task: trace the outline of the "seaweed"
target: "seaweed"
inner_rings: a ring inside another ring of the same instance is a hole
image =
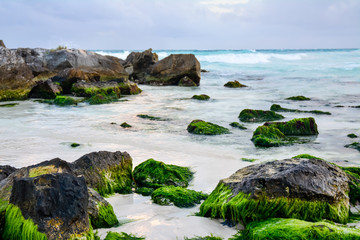
[[[227,128],[208,122],[206,122],[202,120],[194,120],[188,125],[187,130],[188,132],[193,134],[204,135],[214,135],[229,134],[230,132]]]
[[[273,111],[255,110],[249,109],[245,109],[241,111],[238,117],[242,122],[261,122],[278,120],[285,118],[281,115],[276,113]]]
[[[94,225],[94,228],[108,228],[113,227],[119,225],[119,222],[113,210],[113,207],[109,204],[105,205],[104,203],[99,203],[97,206],[98,210],[98,214],[96,218],[93,217],[95,216],[90,216],[90,220],[93,227]]]
[[[5,107],[9,108],[10,107],[14,107],[20,104],[18,103],[11,103],[7,104],[0,104],[0,107]]]
[[[104,240],[143,240],[146,238],[144,237],[138,237],[132,234],[128,234],[124,232],[119,233],[115,232],[108,232]]]
[[[81,145],[78,143],[71,143],[70,147],[71,146],[73,148],[79,147]]]
[[[136,187],[135,193],[142,194],[140,195],[146,196],[150,196],[153,192],[156,189],[152,188],[141,187],[137,188]]]
[[[48,100],[51,104],[51,101],[52,101],[53,104],[59,106],[66,106],[77,105],[77,101],[74,99],[70,97],[66,96],[56,96],[56,98],[54,100]]]
[[[93,95],[85,101],[87,102],[91,105],[107,104],[113,102],[118,101],[118,97],[116,93],[115,92],[111,92],[110,94],[101,93],[97,93]]]
[[[317,157],[307,154],[300,154],[291,158],[302,158],[309,159],[313,159],[324,160],[321,158]]]

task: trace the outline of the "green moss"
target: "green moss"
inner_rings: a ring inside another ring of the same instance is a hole
[[[360,142],[353,142],[353,143],[345,145],[346,148],[352,148],[357,150],[360,151]]]
[[[187,130],[188,132],[193,134],[206,135],[212,135],[229,134],[230,132],[227,128],[208,122],[206,122],[202,120],[194,120],[188,125]]]
[[[60,170],[55,166],[53,165],[50,165],[46,166],[42,166],[31,168],[29,170],[29,177],[31,178],[46,174],[55,173],[56,173]]]
[[[192,99],[201,100],[209,100],[210,98],[211,97],[205,94],[200,94],[202,95],[194,95],[193,94]]]
[[[311,159],[315,159],[322,160],[324,159],[320,158],[307,154],[302,154],[298,155],[291,158],[300,158]]]
[[[162,118],[149,115],[144,114],[140,114],[136,116],[143,119],[146,119],[154,121],[167,121],[167,119],[162,119]]]
[[[98,215],[95,219],[94,216],[90,216],[90,220],[92,225],[95,229],[98,228],[108,228],[116,226],[120,223],[119,222],[113,210],[113,208],[110,204],[106,205],[102,203],[99,203],[97,206],[99,214]]]
[[[85,101],[87,102],[91,105],[107,104],[113,102],[118,101],[118,96],[113,92],[109,94],[99,93],[93,95]]]
[[[135,192],[144,196],[150,196],[153,192],[155,189],[151,188],[144,187],[140,187],[136,189]]]
[[[100,240],[100,238],[97,231],[94,233],[93,228],[90,221],[89,222],[90,224],[89,229],[88,231],[80,235],[78,234],[73,235],[67,240]]]
[[[120,89],[121,94],[124,95],[134,95],[139,94],[143,91],[134,83],[119,83],[118,85]]]
[[[310,221],[321,221],[322,219],[326,219],[337,222],[346,223],[349,216],[349,207],[347,204],[345,199],[335,204],[331,204],[327,202],[315,201],[307,201],[299,199],[282,197],[271,199],[265,196],[255,199],[250,198],[250,196],[241,192],[234,196],[229,188],[223,184],[219,184],[216,188],[202,204],[200,208],[200,215],[208,217],[228,219],[236,222],[240,222],[246,225],[248,223],[252,221],[261,221],[270,218],[278,217],[287,218],[295,218]]]
[[[356,167],[340,167],[342,170],[348,174],[350,180],[349,185],[350,190],[349,193],[350,203],[355,204],[353,205],[358,204],[359,201],[360,203],[360,168]]]
[[[243,158],[241,158],[242,161],[249,162],[254,162],[258,159]]]
[[[277,112],[289,112],[306,113],[311,113],[321,115],[331,115],[331,113],[330,112],[326,112],[318,110],[310,110],[312,111],[301,110],[293,109],[283,108],[279,105],[277,104],[273,104],[270,109],[271,110]]]
[[[352,134],[348,134],[347,137],[351,138],[355,138],[359,137],[355,134],[351,133]]]
[[[247,129],[246,127],[241,124],[237,122],[233,122],[229,124],[231,127],[242,129],[242,130]]]
[[[118,165],[109,169],[105,171],[105,169],[101,174],[101,181],[97,187],[96,189],[100,195],[104,197],[116,193],[131,193],[132,191],[132,186],[133,180],[132,182],[133,177],[132,172],[132,167],[131,163],[126,165]]]
[[[287,100],[302,101],[306,101],[311,100],[311,99],[304,96],[293,96],[285,99]]]
[[[23,100],[27,99],[31,89],[17,89],[15,90],[0,90],[0,102],[3,101],[10,101],[19,100]]]
[[[0,107],[8,107],[6,108],[10,107],[13,107],[18,105],[18,103],[11,103],[9,104],[0,104]]]
[[[304,118],[294,119],[287,122],[274,122],[265,124],[268,126],[271,126],[277,128],[286,136],[301,136],[316,135],[318,134],[317,125],[314,118],[308,117],[310,118]]]
[[[189,183],[193,176],[193,174],[188,167],[182,167],[174,165],[169,165],[159,161],[153,159],[149,159],[135,167],[134,172],[134,178],[136,183],[138,187],[159,188],[159,187],[171,185],[176,186],[187,187]]]
[[[70,97],[66,96],[58,96],[53,100],[54,101],[50,100],[47,101],[52,101],[53,104],[57,105],[58,106],[64,106],[77,105],[77,101],[74,99]]]
[[[71,146],[73,148],[79,147],[81,145],[78,143],[71,143],[70,147]]]
[[[207,195],[201,192],[197,192],[193,190],[186,189],[186,188],[171,186],[166,186],[156,189],[151,195],[151,197],[154,203],[161,205],[174,205],[181,208],[186,208],[195,206],[195,204],[199,204],[201,200],[205,200],[207,197]]]
[[[184,240],[221,240],[224,238],[213,236],[212,234],[209,236],[200,237],[202,236],[196,236],[192,238],[189,238],[185,237]]]
[[[263,222],[254,222],[249,224],[245,230],[241,232],[231,240],[259,240],[263,239],[272,240],[309,240],[351,240],[360,239],[360,230],[356,228],[350,228],[345,226],[337,225],[325,221],[317,222],[308,222],[296,219],[292,219],[272,218],[274,219],[269,219]]]
[[[20,209],[16,206],[12,204],[9,204],[6,210],[4,231],[3,236],[3,240],[46,240],[47,238],[45,234],[38,231],[37,225],[35,225],[31,218],[25,219],[22,214]]]
[[[75,94],[77,96],[85,97],[89,98],[95,95],[104,95],[108,96],[116,95],[116,99],[120,97],[120,89],[117,87],[97,87],[95,86],[88,88],[77,87],[75,83],[71,88],[71,92]]]
[[[241,111],[238,117],[241,120],[239,121],[248,122],[261,122],[278,120],[285,118],[281,115],[276,113],[273,111],[254,110],[250,109],[245,109]]]
[[[119,233],[115,232],[108,232],[108,233],[104,240],[143,240],[146,238],[144,237],[138,237],[132,234],[128,234],[124,232]]]
[[[231,88],[238,88],[247,87],[247,86],[242,84],[236,80],[234,81],[230,81],[223,85],[226,87]]]
[[[119,125],[123,128],[129,128],[133,127],[129,124],[125,122],[123,122],[123,123]]]
[[[290,143],[286,141],[286,138],[284,134],[278,129],[270,126],[259,126],[255,131],[251,140],[252,140],[255,146],[262,147],[271,147],[285,145]]]

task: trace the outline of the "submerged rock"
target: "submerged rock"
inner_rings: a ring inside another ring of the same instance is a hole
[[[302,101],[306,101],[311,100],[311,99],[304,96],[291,96],[293,97],[289,97],[285,99],[287,100]]]
[[[237,122],[233,122],[229,124],[229,125],[234,128],[243,129],[241,130],[248,129],[246,127],[241,124]]]
[[[68,106],[77,105],[78,101],[71,97],[65,96],[58,96],[51,102],[50,101],[50,105],[52,103],[53,104],[59,106]]]
[[[359,137],[355,134],[351,133],[352,134],[348,134],[347,137],[351,138],[355,138]]]
[[[123,128],[129,128],[133,127],[129,124],[125,122],[123,122],[123,123],[119,125]]]
[[[47,174],[32,178],[25,178],[15,179],[10,199],[10,204],[6,210],[4,233],[3,235],[4,239],[22,239],[22,237],[27,236],[31,239],[69,239],[73,237],[85,237],[88,235],[93,235],[87,211],[88,199],[88,194],[84,177],[76,177],[70,174],[64,173]]]
[[[193,134],[204,135],[214,135],[229,134],[230,132],[227,128],[208,122],[206,122],[202,120],[194,120],[188,125],[187,130],[188,132]]]
[[[200,94],[202,95],[194,95],[193,94],[192,99],[201,100],[209,100],[210,98],[211,97],[205,94]]]
[[[62,88],[58,85],[52,82],[53,81],[49,79],[47,80],[38,82],[31,90],[28,97],[33,98],[53,99],[55,98],[62,93]]]
[[[118,97],[116,93],[113,92],[109,94],[102,93],[98,93],[91,96],[90,98],[86,99],[87,100],[85,101],[91,105],[95,105],[106,104],[118,101]]]
[[[346,148],[350,148],[355,149],[359,151],[360,151],[360,142],[353,142],[353,143],[345,145]]]
[[[233,88],[238,88],[247,87],[247,86],[242,84],[236,80],[232,81],[230,81],[225,84],[224,83],[224,87]]]
[[[280,239],[303,240],[321,240],[326,239],[330,240],[347,239],[360,239],[360,230],[356,228],[352,228],[340,225],[336,225],[332,223],[327,221],[315,222],[308,222],[296,219],[273,218],[262,222],[254,222],[249,224],[246,229],[240,232],[235,239],[257,240],[260,239]]]
[[[165,119],[158,117],[153,116],[145,114],[138,114],[137,117],[144,119],[146,119],[154,121],[167,121],[167,119]]]
[[[280,112],[288,112],[305,113],[311,113],[321,115],[331,115],[331,113],[330,112],[326,112],[318,110],[309,110],[311,111],[303,110],[293,109],[283,108],[279,105],[277,104],[273,104],[270,109],[271,111]]]
[[[295,218],[310,221],[318,221],[325,219],[337,222],[344,223],[348,222],[349,212],[349,199],[348,194],[349,188],[347,175],[338,167],[322,160],[314,159],[285,159],[285,160],[269,162],[262,164],[252,165],[239,170],[228,178],[221,180],[216,188],[200,207],[200,215],[215,218],[223,218],[246,224],[252,221],[258,221],[276,217]]]
[[[84,176],[88,186],[96,190],[100,195],[105,196],[115,193],[130,193],[133,181],[132,180],[132,157],[126,152],[119,152],[121,151],[114,152],[100,151],[90,153],[83,156],[71,164],[71,167],[75,174]]]
[[[239,121],[248,122],[259,122],[272,121],[279,120],[284,118],[285,117],[281,115],[276,113],[273,111],[256,110],[250,109],[245,109],[241,111],[238,117],[241,120]]]
[[[0,107],[11,108],[9,107],[14,107],[20,104],[16,103],[10,103],[8,104],[0,104]]]
[[[108,232],[104,240],[145,240],[145,237],[138,237],[132,234],[128,234],[124,232],[119,233],[117,232],[110,232],[112,231]]]
[[[194,204],[199,204],[201,200],[205,200],[207,197],[207,195],[200,192],[195,192],[197,191],[186,189],[186,188],[171,186],[167,186],[156,189],[151,195],[151,197],[154,203],[161,205],[174,205],[178,207],[183,208],[193,207],[196,205]]]

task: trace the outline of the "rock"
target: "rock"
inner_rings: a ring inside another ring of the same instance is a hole
[[[346,148],[350,148],[355,149],[359,151],[360,151],[360,142],[353,142],[353,143],[345,145]]]
[[[137,79],[138,82],[143,84],[158,85],[179,85],[180,80],[183,79],[181,83],[184,84],[189,81],[182,78],[186,77],[194,82],[198,86],[200,83],[200,63],[193,54],[171,54],[171,55],[157,62],[153,65],[149,67],[143,77]]]
[[[202,120],[194,120],[188,125],[187,130],[188,132],[193,134],[204,135],[214,135],[229,134],[230,132],[227,128],[208,122],[206,122]]]
[[[293,96],[285,99],[287,100],[302,101],[306,101],[311,100],[311,99],[304,96]]]
[[[272,111],[255,110],[251,109],[245,109],[241,111],[238,117],[242,122],[261,122],[270,121],[279,120],[284,118],[285,117]]]
[[[245,126],[237,122],[233,122],[229,124],[231,126],[235,128],[242,129],[243,130],[247,129]]]
[[[252,221],[258,221],[276,217],[295,218],[308,221],[318,221],[325,219],[341,223],[347,223],[349,215],[349,199],[348,195],[349,189],[349,178],[341,169],[334,165],[325,161],[316,159],[285,159],[285,160],[269,162],[262,164],[252,165],[239,170],[228,178],[221,180],[216,188],[200,207],[200,215],[204,216],[217,218],[221,217],[246,224]]]
[[[119,125],[123,128],[129,128],[133,127],[129,124],[125,122],[123,122],[123,123]]]
[[[5,44],[4,44],[3,40],[0,40],[0,47],[6,48]]]
[[[158,56],[156,53],[152,53],[152,49],[151,48],[143,52],[132,52],[127,56],[125,65],[127,66],[131,65],[132,66],[132,70],[131,77],[135,79],[137,79],[142,78],[147,71],[149,67],[153,65],[157,62],[158,62]]]
[[[121,92],[117,82],[113,81],[105,82],[87,82],[83,80],[79,80],[72,86],[71,91],[75,96],[82,97],[86,97],[88,98],[94,95],[98,94],[111,95],[109,94],[116,95],[119,99]]]
[[[15,179],[10,199],[10,204],[7,208],[6,213],[6,218],[3,237],[6,239],[21,239],[25,236],[33,236],[28,239],[68,239],[74,236],[83,237],[89,234],[93,235],[89,222],[89,217],[87,212],[88,202],[88,194],[84,177],[76,177],[67,173],[58,173],[56,174],[47,174],[32,178],[25,178]]]
[[[193,176],[193,174],[189,168],[166,164],[162,162],[153,159],[149,159],[136,166],[133,173],[137,188],[145,187],[154,189],[165,186],[172,186],[187,187]]]
[[[78,143],[72,143],[69,145],[73,148],[79,147],[81,145]]]
[[[342,167],[338,166],[348,175],[349,180],[349,184],[350,192],[349,190],[350,203],[354,205],[354,206],[358,206],[360,203],[360,168],[358,167]]]
[[[182,78],[181,78],[178,84],[178,86],[188,87],[197,86],[197,85],[193,80],[186,76]]]
[[[149,115],[145,114],[138,114],[137,117],[144,119],[146,119],[154,121],[166,121],[169,119],[164,119],[162,118]]]
[[[55,105],[60,106],[68,106],[77,105],[78,101],[77,101],[74,99],[70,97],[66,96],[57,96],[52,103]]]
[[[348,227],[334,224],[328,221],[314,222],[308,222],[296,219],[275,218],[260,222],[256,222],[250,223],[244,231],[239,232],[236,239],[245,239],[249,240],[262,239],[288,239],[297,240],[304,239],[302,240],[329,239],[360,239],[360,230],[356,228]]]
[[[18,105],[20,104],[18,103],[10,103],[6,104],[0,104],[0,107],[8,108],[17,106]]]
[[[210,98],[211,97],[205,94],[200,94],[202,95],[194,95],[193,94],[192,99],[201,100],[209,100]]]
[[[324,159],[320,158],[307,154],[300,154],[291,158],[300,158],[311,159],[315,159],[322,160]]]
[[[145,240],[145,237],[138,237],[132,234],[128,234],[124,232],[119,233],[117,232],[110,232],[112,231],[108,232],[104,240]]]
[[[52,80],[48,79],[50,80],[42,81],[38,82],[31,90],[29,94],[30,99],[31,98],[35,98],[52,99],[56,98],[56,96],[61,94],[62,92],[62,88],[58,85],[52,82]]]
[[[138,86],[137,84],[131,81],[123,81],[118,84],[118,86],[122,95],[133,95],[140,94],[142,91]]]
[[[89,199],[88,208],[87,212],[88,212],[90,219],[91,224],[94,229],[101,228],[108,228],[113,227],[119,224],[119,223],[111,205],[97,192],[93,189],[92,188],[88,188]]]
[[[0,165],[0,181],[1,181],[6,178],[11,174],[17,170],[17,168],[15,168],[9,165]]]
[[[306,113],[311,113],[321,115],[331,115],[331,113],[330,112],[326,112],[318,110],[305,111],[303,110],[293,109],[283,108],[279,105],[277,104],[273,104],[270,109],[271,111],[280,112],[289,112]]]
[[[253,141],[254,145],[258,147],[274,147],[289,144],[292,142],[286,140],[286,136],[278,129],[274,127],[264,126],[259,126],[254,132],[251,141]]]
[[[203,192],[197,192],[193,190],[190,190],[185,188],[172,186],[167,186],[156,189],[151,195],[151,197],[154,203],[161,205],[174,205],[178,207],[183,208],[193,207],[197,204],[199,204],[201,200],[205,200],[207,197],[207,195],[202,193]]]
[[[247,87],[247,86],[242,84],[236,80],[232,81],[230,81],[225,84],[224,87],[233,88],[238,88]]]
[[[118,96],[114,93],[108,94],[102,93],[99,93],[95,94],[85,101],[91,105],[107,104],[109,103],[118,101]]]
[[[204,73],[209,72],[209,71],[205,69],[201,69],[201,72]]]
[[[351,133],[352,134],[348,134],[347,137],[351,138],[355,138],[359,137],[355,134]]]
[[[71,164],[72,169],[76,175],[83,175],[88,186],[96,190],[100,195],[105,196],[115,193],[130,193],[131,191],[133,181],[132,172],[132,157],[126,152],[119,152],[121,151],[114,152],[101,151],[89,153],[83,156]]]

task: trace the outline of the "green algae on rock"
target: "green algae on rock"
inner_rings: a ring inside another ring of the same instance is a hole
[[[155,189],[154,188],[140,187],[138,188],[136,188],[135,193],[142,194],[140,195],[146,196],[150,196]]]
[[[263,239],[280,240],[284,239],[293,240],[336,240],[341,239],[345,240],[356,239],[360,239],[360,230],[356,228],[352,228],[341,225],[336,225],[327,221],[315,222],[308,222],[296,219],[273,218],[262,222],[254,222],[249,224],[246,229],[240,232],[233,238],[230,240],[258,240]]]
[[[155,190],[151,195],[151,197],[154,203],[161,205],[174,205],[181,208],[187,208],[195,206],[195,204],[199,204],[201,200],[205,200],[207,197],[207,195],[201,192],[198,192],[181,187],[169,186],[165,186]]]
[[[109,103],[118,101],[118,97],[116,93],[114,92],[109,93],[111,94],[98,93],[93,95],[85,101],[87,102],[91,105],[107,104]]]
[[[321,158],[317,157],[307,154],[300,154],[291,158],[300,158],[313,159],[324,160]]]
[[[193,134],[204,135],[212,135],[229,134],[230,132],[227,128],[208,122],[206,122],[202,120],[194,120],[188,125],[187,130],[188,132]]]
[[[247,87],[247,86],[242,84],[236,80],[232,81],[230,81],[225,84],[224,83],[224,87],[233,88],[238,88]]]
[[[318,110],[309,110],[311,111],[303,110],[293,109],[283,108],[279,105],[277,104],[273,104],[270,108],[271,111],[280,112],[288,112],[305,113],[311,113],[321,115],[331,115],[331,113],[330,112],[326,112]]]
[[[196,236],[191,238],[185,237],[184,240],[223,240],[223,238],[214,236],[211,234],[212,235],[202,237],[200,236]]]
[[[193,174],[188,167],[184,167],[173,165],[166,164],[162,162],[153,159],[149,159],[136,166],[133,173],[134,177],[137,187],[156,188],[172,185],[173,186],[187,187],[189,183],[193,176]]]
[[[286,100],[301,101],[306,101],[311,100],[311,99],[304,96],[294,96],[286,98]]]
[[[79,147],[81,145],[78,143],[71,143],[70,147],[71,146],[73,148]]]
[[[123,123],[119,125],[123,128],[129,128],[133,127],[129,124],[125,122],[123,122]]]
[[[4,90],[0,90],[0,102],[3,101],[8,101],[23,100],[27,99],[31,89],[8,89]]]
[[[286,140],[286,136],[278,129],[274,127],[270,126],[259,126],[254,132],[251,141],[254,141],[253,142],[255,146],[264,147],[271,147],[284,145],[292,143]]]
[[[245,158],[241,158],[242,161],[249,162],[254,162],[258,159]]]
[[[119,233],[109,231],[111,232],[108,232],[104,240],[145,240],[145,237],[138,237],[132,234],[128,234],[124,232]]]
[[[193,94],[192,99],[201,100],[209,100],[210,98],[211,97],[205,94],[200,94],[202,95],[194,95]]]
[[[8,107],[6,108],[10,107],[14,107],[20,104],[16,103],[10,103],[8,104],[0,104],[0,107]]]
[[[351,138],[355,138],[359,137],[355,134],[351,133],[352,134],[348,134],[347,137]],[[0,106],[1,106],[1,105],[0,104]]]
[[[55,96],[57,97],[53,100],[53,104],[59,106],[66,106],[77,105],[77,101],[74,99],[70,97],[66,96]]]
[[[109,204],[106,205],[102,203],[99,203],[97,206],[98,210],[98,214],[95,219],[95,217],[90,215],[90,220],[92,225],[95,229],[98,228],[109,228],[118,225],[119,223],[118,219],[117,219],[115,213],[114,215],[113,207]]]
[[[241,111],[238,117],[242,122],[262,122],[279,120],[284,118],[285,117],[281,115],[276,113],[273,111],[256,110],[250,109],[245,109]]]
[[[350,148],[355,149],[359,151],[360,151],[360,142],[353,142],[353,143],[345,145],[346,148]]]
[[[276,217],[296,218],[308,221],[319,221],[326,219],[341,223],[346,223],[349,217],[348,178],[346,174],[336,166],[322,160],[312,159],[285,159],[287,160],[276,161],[252,165],[241,169],[227,179],[221,180],[216,188],[202,204],[200,208],[200,215],[208,217],[226,219],[246,224],[252,221],[259,221]]]
[[[145,114],[139,114],[136,116],[143,119],[147,119],[153,121],[167,121],[167,119],[163,119],[163,118],[153,116]]]
[[[243,129],[241,130],[247,129],[245,126],[237,122],[233,122],[229,124],[229,125],[234,128]]]

